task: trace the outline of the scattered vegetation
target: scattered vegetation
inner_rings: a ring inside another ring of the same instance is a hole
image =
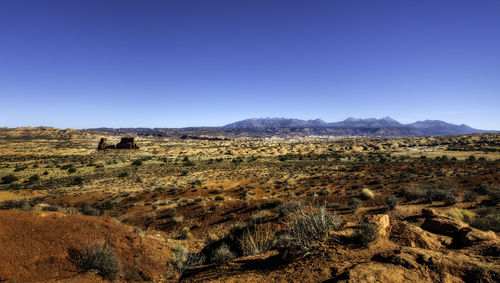
[[[115,254],[111,248],[110,244],[106,242],[106,243],[102,245],[96,242],[91,245],[87,245],[86,244],[77,261],[79,267],[83,269],[84,271],[97,270],[98,274],[104,278],[111,281],[117,280],[119,277],[121,269],[121,264],[119,258]]]

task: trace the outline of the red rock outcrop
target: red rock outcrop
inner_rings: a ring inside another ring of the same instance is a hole
[[[106,138],[101,138],[101,139],[98,145],[98,150],[115,149],[137,149],[139,148],[133,137],[123,137],[118,144],[114,145],[109,145]]]

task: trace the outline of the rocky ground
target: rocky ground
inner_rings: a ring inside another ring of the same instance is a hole
[[[255,282],[259,281],[326,282],[496,282],[500,281],[499,203],[500,197],[500,134],[484,134],[461,136],[398,138],[334,138],[314,137],[290,139],[268,138],[217,138],[137,137],[138,149],[97,151],[97,145],[103,136],[111,144],[119,143],[121,136],[84,131],[47,128],[0,129],[0,282],[46,282],[145,281],[150,282],[193,281]]]

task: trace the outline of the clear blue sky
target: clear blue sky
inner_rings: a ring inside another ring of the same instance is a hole
[[[211,1],[89,0],[1,0],[0,5],[0,126],[46,125],[64,128],[115,127],[161,127],[216,126],[251,117],[287,117],[336,121],[352,116],[361,118],[390,116],[404,123],[425,119],[438,119],[485,129],[500,129],[500,0],[401,0],[387,1],[243,0]]]

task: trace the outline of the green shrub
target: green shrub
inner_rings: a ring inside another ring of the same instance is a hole
[[[470,224],[471,223],[472,223],[475,216],[475,213],[471,211],[464,209],[458,208],[454,208],[447,211],[447,213],[448,215],[453,217],[454,218]]]

